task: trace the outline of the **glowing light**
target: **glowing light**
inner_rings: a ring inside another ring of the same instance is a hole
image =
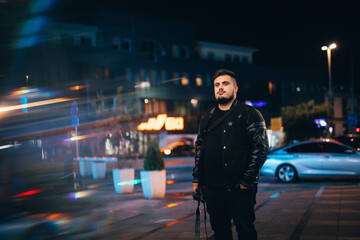
[[[317,125],[318,128],[322,127],[326,127],[327,125],[326,119],[314,119],[314,121]]]
[[[322,45],[321,50],[326,51],[328,47],[327,46],[323,46]]]
[[[78,85],[76,86],[70,87],[69,89],[73,91],[76,91],[87,87],[87,85]]]
[[[171,153],[171,149],[172,151],[174,147],[178,146],[182,146],[186,143],[182,142],[176,142],[169,145],[169,146],[165,148],[161,148],[160,151],[165,153],[165,150],[170,150]]]
[[[165,208],[171,208],[179,205],[183,203],[184,202],[178,202],[176,203],[172,203],[165,206]]]
[[[38,88],[33,88],[33,89],[22,87],[24,88],[19,88],[19,89],[14,91],[9,94],[12,95],[16,95],[25,94],[35,92],[37,92],[41,90]]]
[[[15,110],[27,108],[40,106],[57,103],[74,100],[74,98],[57,98],[55,99],[46,100],[42,101],[34,102],[26,104],[14,105],[15,106],[2,107],[0,108],[0,112],[3,112]]]
[[[93,192],[93,190],[86,190],[88,191],[83,191],[70,194],[68,198],[69,199],[74,199],[74,200],[85,197],[90,196]]]
[[[167,180],[166,183],[168,184],[172,184],[176,182],[173,180]]]
[[[7,148],[20,146],[22,144],[6,144],[8,145],[4,145],[0,146],[0,151],[2,149],[6,149]]]
[[[61,218],[62,218],[66,215],[59,213],[52,213],[54,214],[49,214],[51,215],[47,216],[47,220],[51,220],[49,221],[53,220]]]
[[[150,82],[141,82],[140,84],[136,85],[135,84],[135,88],[149,88],[150,86]]]
[[[193,107],[197,107],[196,106],[198,103],[198,99],[191,99],[191,105],[192,103]]]
[[[39,193],[43,191],[40,190],[31,190],[20,194],[18,194],[14,196],[13,197],[13,198],[17,198],[20,197],[33,195]]]
[[[184,85],[188,85],[189,83],[188,78],[184,77],[182,77],[181,80],[181,84]]]
[[[331,49],[333,49],[337,47],[338,46],[334,43],[333,43],[328,47]]]
[[[155,118],[149,118],[147,122],[143,122],[138,125],[137,129],[141,131],[148,130],[160,130],[165,124],[165,129],[168,130],[183,130],[184,128],[184,121],[183,117],[169,117],[168,118],[166,114],[160,114]]]
[[[298,92],[302,91],[301,90],[300,87],[297,87],[296,90]]]
[[[198,86],[202,86],[202,79],[200,77],[196,77],[195,81],[196,79],[196,85]]]
[[[262,107],[267,105],[267,102],[265,101],[251,102],[253,101],[247,100],[246,99],[245,104],[248,105],[256,107]]]
[[[73,137],[65,139],[62,141],[65,142],[77,140],[80,140],[86,138],[85,136],[76,136],[78,137]]]
[[[121,182],[117,184],[118,186],[129,185],[135,185],[141,183],[141,179],[136,179],[132,181],[127,181]]]
[[[356,132],[360,132],[360,128],[356,128]]]
[[[163,151],[165,155],[170,155],[171,154],[171,150],[170,149],[167,149],[163,150]]]

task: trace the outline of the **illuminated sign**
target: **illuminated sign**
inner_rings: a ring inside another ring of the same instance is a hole
[[[166,114],[160,114],[155,118],[149,118],[147,122],[143,122],[138,125],[137,129],[141,131],[148,130],[154,130],[158,131],[159,130],[165,125],[165,129],[168,130],[183,130],[184,128],[184,121],[183,117],[169,117],[168,118]]]

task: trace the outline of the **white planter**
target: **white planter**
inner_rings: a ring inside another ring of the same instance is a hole
[[[133,168],[127,168],[125,169],[114,169],[112,170],[113,176],[113,181],[116,193],[121,193],[119,194],[126,193],[132,193],[134,188],[135,169]]]
[[[92,174],[92,167],[91,165],[92,163],[88,161],[80,161],[79,164],[80,171],[80,175],[84,177],[91,176]]]
[[[106,162],[102,162],[104,161],[100,162],[92,162],[92,170],[93,178],[96,179],[103,179],[105,178],[106,168]]]
[[[166,169],[159,171],[140,171],[142,189],[143,191],[144,197],[149,199],[158,198],[164,198],[166,189]]]

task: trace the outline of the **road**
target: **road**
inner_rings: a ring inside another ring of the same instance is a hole
[[[191,167],[167,168],[167,180],[173,180],[167,184],[166,198],[150,200],[144,198],[141,189],[141,184],[135,185],[133,194],[116,194],[113,186],[111,172],[107,173],[106,179],[96,180],[89,178],[79,178],[77,190],[78,198],[71,198],[74,193],[73,185],[69,184],[43,192],[40,197],[32,196],[37,203],[37,209],[56,210],[57,213],[67,214],[74,231],[64,231],[58,239],[157,239],[194,239],[195,212],[197,204],[192,200]],[[256,226],[260,239],[360,239],[360,186],[358,181],[351,180],[308,180],[290,184],[279,183],[274,177],[260,177],[256,208]],[[201,216],[201,237],[205,240],[205,226],[202,211]],[[210,238],[213,233],[207,219],[207,233]],[[136,179],[140,173],[136,170]],[[29,204],[29,209],[35,208]]]

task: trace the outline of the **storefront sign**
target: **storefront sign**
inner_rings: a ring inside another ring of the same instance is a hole
[[[147,122],[143,122],[138,125],[137,129],[141,131],[148,130],[148,131],[153,130],[157,131],[161,129],[165,124],[165,130],[183,130],[184,128],[184,121],[183,117],[169,117],[168,118],[166,114],[160,114],[155,118],[149,118]]]

